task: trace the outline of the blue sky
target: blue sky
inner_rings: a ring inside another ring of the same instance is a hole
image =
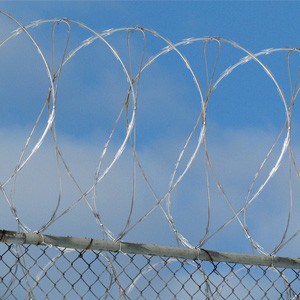
[[[287,62],[287,51],[281,51],[258,57],[273,74],[276,84],[257,62],[251,61],[236,68],[219,83],[209,101],[207,116],[206,143],[212,167],[205,165],[204,144],[197,149],[200,131],[198,126],[175,173],[175,181],[184,173],[183,179],[171,194],[172,204],[171,212],[176,229],[195,247],[204,236],[207,220],[207,180],[209,180],[211,207],[210,233],[205,247],[217,250],[252,252],[239,221],[235,219],[221,230],[217,231],[233,214],[230,205],[238,211],[244,205],[247,192],[256,173],[286,121],[286,111],[275,84],[281,88],[288,106],[291,98]],[[217,58],[216,70],[211,82],[215,83],[224,71],[248,54],[232,45],[231,40],[253,53],[272,48],[295,48],[299,46],[299,2],[238,2],[150,2],[12,1],[1,1],[0,9],[9,13],[24,25],[43,19],[66,18],[83,23],[100,33],[107,29],[140,26],[157,32],[175,44],[187,38],[222,37],[221,47],[215,40],[207,44],[207,61],[210,79]],[[128,84],[121,66],[104,42],[96,41],[76,53],[64,67],[59,81],[55,125],[57,141],[68,167],[82,191],[89,190],[94,181],[99,159],[126,95]],[[201,110],[201,99],[191,75],[177,53],[170,51],[160,57],[142,72],[138,87],[138,102],[136,120],[136,150],[146,176],[158,198],[166,194],[177,160]],[[1,128],[1,182],[5,182],[13,174],[27,137],[43,105],[49,86],[49,79],[41,57],[25,34],[21,34],[0,47]],[[8,205],[13,203],[18,209],[19,217],[30,230],[38,230],[50,218],[59,197],[61,201],[58,212],[62,212],[78,199],[78,189],[70,177],[61,159],[56,160],[55,147],[49,130],[37,152],[35,146],[47,126],[48,111],[44,111],[21,162],[30,157],[14,181],[10,179],[5,188],[7,199],[3,196],[0,202],[3,208],[0,216],[3,228],[12,229],[16,224]],[[136,185],[134,208],[131,220],[132,226],[153,207],[155,202],[141,171],[134,163],[129,140],[122,146],[126,133],[124,112],[109,146],[100,173],[117,157],[120,149],[122,153],[107,175],[97,186],[97,194],[89,193],[87,201],[96,202],[104,224],[117,237],[124,227],[130,210],[134,177]],[[286,151],[279,169],[247,211],[247,223],[250,235],[268,252],[272,252],[284,233],[290,205],[289,155]],[[106,39],[118,53],[126,68],[135,75],[143,55],[143,64],[168,45],[146,30],[146,48],[143,54],[143,36],[140,31],[130,34],[131,66],[128,56],[127,30],[110,34]],[[82,200],[67,213],[47,228],[47,233],[103,237],[101,227],[96,222],[86,202]],[[162,210],[157,208],[123,237],[128,241],[176,245],[176,240]],[[199,41],[177,47],[188,60],[199,82],[203,96],[207,92],[203,42]],[[50,69],[52,65],[52,22],[47,22],[29,30],[39,45]],[[259,191],[279,159],[287,132],[285,129],[253,187],[250,198]],[[67,38],[67,24],[61,23],[55,28],[54,69],[59,66]],[[298,231],[297,218],[300,208],[297,198],[299,194],[299,178],[292,167],[294,201],[287,237]],[[67,53],[93,34],[70,21],[71,33]],[[292,145],[296,163],[299,158],[299,143],[296,137],[299,129],[299,110],[296,100],[293,115]],[[1,14],[1,40],[8,36],[10,31],[16,29],[16,24]],[[295,84],[299,67],[299,53],[294,52],[290,57],[291,83]],[[280,253],[293,256],[300,240],[297,236]],[[187,172],[184,171],[195,151],[195,156]],[[129,103],[129,119],[132,113],[132,103]]]

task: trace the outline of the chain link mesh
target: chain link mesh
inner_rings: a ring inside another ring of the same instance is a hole
[[[69,249],[45,245],[23,245],[0,243],[1,257],[0,263],[1,281],[0,295],[1,299],[299,299],[300,285],[300,270],[295,269],[245,265],[241,264],[184,259],[136,254],[127,254],[120,252]]]

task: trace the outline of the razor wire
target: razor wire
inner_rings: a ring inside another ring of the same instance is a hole
[[[292,80],[290,65],[291,56],[299,54],[299,48],[293,47],[272,48],[253,53],[235,42],[221,37],[210,37],[190,38],[174,43],[156,31],[143,27],[128,27],[98,31],[81,22],[66,18],[60,19],[37,20],[28,25],[24,25],[8,13],[1,11],[1,16],[12,22],[16,28],[0,41],[0,50],[15,39],[26,36],[30,41],[40,57],[49,81],[45,99],[32,128],[25,141],[14,170],[1,184],[2,197],[7,203],[20,231],[27,232],[35,231],[41,233],[49,229],[59,220],[63,218],[80,203],[85,202],[105,238],[117,241],[123,239],[130,232],[142,223],[157,209],[161,211],[178,242],[189,248],[201,247],[231,223],[237,221],[241,230],[251,246],[260,253],[269,254],[262,243],[256,240],[247,225],[247,212],[259,198],[264,190],[278,171],[284,159],[289,159],[290,174],[294,174],[298,181],[300,173],[291,142],[293,109],[299,92],[299,72],[295,81]],[[207,144],[207,130],[210,102],[213,95],[220,83],[240,68],[251,62],[257,64],[266,75],[275,88],[281,101],[285,120],[281,130],[258,168],[249,187],[242,206],[236,207],[228,195],[215,169]],[[66,157],[57,140],[56,117],[60,100],[58,94],[61,75],[68,64],[84,49],[91,46],[97,42],[101,42],[120,66],[127,84],[127,91],[122,99],[118,114],[99,155],[99,159],[92,184],[86,189],[82,188],[81,184],[75,177]],[[175,54],[187,71],[197,93],[197,100],[199,108],[198,115],[188,134],[183,142],[170,176],[169,183],[163,196],[157,195],[145,169],[137,149],[136,131],[138,127],[137,118],[141,104],[139,88],[143,83],[144,73],[158,62],[161,57],[171,54]],[[18,177],[41,148],[45,141],[50,135],[55,152],[59,185],[58,199],[50,218],[39,228],[32,229],[24,223],[18,212],[14,199],[14,191],[18,181]],[[198,245],[191,244],[186,234],[178,229],[172,213],[172,196],[177,187],[183,184],[184,179],[195,163],[195,159],[202,155],[205,162],[205,169],[207,197],[206,204],[208,208],[206,229],[204,236],[200,236]],[[125,149],[130,149],[133,161],[132,170],[132,191],[130,208],[126,223],[120,232],[114,232],[103,220],[101,210],[98,206],[100,184],[111,172],[124,153]],[[288,100],[281,86],[269,67],[263,62],[262,57],[269,56],[278,53],[285,53],[291,94]],[[231,212],[231,216],[216,229],[211,230],[211,188],[212,184],[218,189],[224,202]],[[133,222],[132,215],[137,200],[135,195],[137,180],[143,180],[154,201],[150,208]],[[290,177],[290,195],[289,212],[281,240],[270,253],[275,254],[298,236],[299,229],[289,232],[293,202],[293,181]],[[216,71],[221,59],[220,54],[224,45],[237,49],[243,56],[238,61],[224,69],[220,74]],[[62,173],[66,174],[80,195],[61,211],[59,209],[63,200],[61,179]],[[205,67],[200,77],[189,60],[185,55],[183,49],[199,43]],[[33,31],[51,24],[51,49],[44,49]],[[115,46],[108,39],[116,34],[124,34],[126,42],[123,46],[127,51],[129,63],[126,63]],[[135,33],[140,36],[142,53],[137,61],[138,69],[135,73],[132,66],[135,59],[131,51],[132,37]],[[56,33],[57,25],[66,27],[66,35],[62,48],[62,58],[55,57]],[[122,118],[126,119],[123,137],[116,151],[111,150],[111,143]],[[163,48],[152,54],[148,59],[145,55],[149,36],[165,44]],[[281,148],[274,163],[267,172],[267,176],[255,187],[261,174],[266,168],[275,147]],[[70,48],[70,42],[79,28],[90,36],[78,42],[77,46]],[[207,47],[212,44],[217,47],[218,52],[210,70]],[[42,131],[38,132],[37,127],[41,125],[44,113],[48,116]],[[37,141],[32,142],[34,133],[38,135]],[[205,89],[201,81],[204,77],[206,81]],[[54,62],[55,58],[60,61],[57,67]],[[195,145],[191,146],[192,138],[196,139]],[[44,52],[51,53],[50,60]],[[109,163],[103,163],[111,155]],[[9,189],[9,183],[14,187]],[[190,147],[194,148],[188,153]]]

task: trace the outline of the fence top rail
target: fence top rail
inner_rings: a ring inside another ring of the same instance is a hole
[[[89,238],[67,237],[63,236],[45,235],[40,233],[28,232],[29,233],[4,230],[0,230],[0,242],[5,243],[42,245],[81,250],[109,251],[116,252],[121,252],[125,254],[137,254],[187,259],[217,262],[237,263],[240,264],[265,266],[269,267],[284,268],[300,269],[300,259],[289,258],[285,257],[254,255],[229,252],[222,252],[196,248],[192,249],[188,248],[171,247],[149,244],[143,244],[104,240]]]

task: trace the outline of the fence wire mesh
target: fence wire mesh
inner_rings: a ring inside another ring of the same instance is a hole
[[[134,246],[139,244],[127,244],[131,253],[125,253],[120,249],[116,251],[84,249],[75,249],[43,244],[38,245],[21,243],[26,239],[21,240],[19,235],[17,243],[9,243],[9,239],[3,237],[0,245],[1,299],[299,299],[300,287],[300,273],[298,260],[293,260],[295,268],[289,266],[283,267],[278,267],[281,258],[277,258],[272,266],[253,265],[241,263],[214,261],[214,257],[219,256],[221,261],[222,257],[218,252],[198,250],[212,259],[208,260],[183,258],[168,256],[162,252],[162,256],[134,253]],[[176,251],[187,252],[192,249],[172,248]],[[256,255],[248,256],[248,261],[252,256],[254,262]],[[155,249],[161,246],[149,246]],[[53,240],[58,240],[59,238],[53,236]],[[147,250],[147,245],[142,246]]]

